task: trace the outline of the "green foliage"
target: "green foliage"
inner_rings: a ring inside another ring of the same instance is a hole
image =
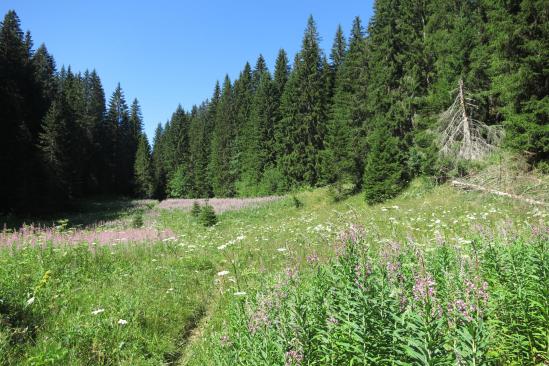
[[[196,200],[194,203],[193,201],[193,205],[190,212],[193,217],[198,218],[201,212],[201,208],[198,202]]]
[[[137,211],[137,212],[132,215],[132,217],[131,226],[134,228],[140,228],[142,227],[144,223],[143,216],[143,212],[140,210]]]
[[[135,182],[135,186],[136,194],[140,197],[147,198],[151,198],[154,193],[153,167],[152,165],[150,145],[149,144],[146,136],[142,134],[139,139],[134,166]]]
[[[184,166],[180,166],[174,173],[168,183],[167,190],[168,188],[168,197],[175,198],[182,198],[190,196],[191,186],[191,178],[188,173],[188,170]]]
[[[303,184],[315,185],[319,182],[320,160],[320,152],[323,147],[325,128],[327,99],[325,93],[323,72],[322,53],[319,47],[319,40],[315,22],[310,16],[304,35],[300,52],[296,56],[292,72],[286,85],[282,96],[280,108],[282,114],[275,133],[277,151],[278,165],[292,186]]]
[[[304,205],[303,203],[297,196],[293,195],[292,198],[292,202],[294,207],[298,209],[302,208]]]
[[[221,338],[209,351],[218,364],[242,364],[255,363],[280,364],[298,360],[310,365],[341,364],[375,364],[452,365],[458,363],[470,365],[497,364],[536,364],[547,361],[547,330],[542,323],[547,321],[547,286],[540,283],[547,278],[547,235],[531,237],[529,243],[519,240],[496,246],[486,238],[457,249],[443,244],[423,252],[415,242],[382,244],[364,240],[362,228],[352,225],[335,244],[336,257],[324,265],[311,260],[301,271],[288,269],[285,276],[272,278],[270,288],[249,295],[245,301],[233,300],[226,316]],[[529,246],[526,257],[512,259],[514,253],[523,250],[525,244]],[[510,281],[516,281],[515,271],[525,271],[518,281],[518,290]],[[462,267],[466,261],[475,261],[478,267]],[[506,317],[513,314],[514,320]]]
[[[370,204],[379,203],[396,196],[404,187],[406,183],[405,178],[405,167],[402,161],[403,152],[399,148],[398,143],[398,139],[392,136],[386,128],[378,128],[370,136],[369,144],[371,147],[367,159],[364,175],[363,182],[366,201]]]
[[[206,227],[214,226],[218,221],[218,219],[215,213],[214,209],[210,204],[206,203],[201,208],[198,218],[199,223]]]

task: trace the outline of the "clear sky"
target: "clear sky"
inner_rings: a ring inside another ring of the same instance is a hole
[[[341,24],[347,37],[350,30],[353,18],[359,15],[365,27],[372,14],[372,0],[281,0],[275,1],[245,0],[174,1],[62,0],[1,0],[0,5],[1,17],[11,8],[17,12],[21,20],[22,29],[31,31],[36,49],[43,41],[55,58],[59,70],[62,65],[70,65],[75,72],[95,68],[102,80],[107,100],[119,81],[129,103],[137,97],[141,105],[147,134],[151,139],[156,124],[168,120],[179,103],[187,110],[211,96],[216,79],[222,81],[227,72],[233,81],[248,60],[253,67],[259,54],[263,54],[272,73],[278,49],[283,48],[288,52],[290,61],[299,49],[308,17],[311,13],[316,20],[325,53],[329,53],[337,25]]]

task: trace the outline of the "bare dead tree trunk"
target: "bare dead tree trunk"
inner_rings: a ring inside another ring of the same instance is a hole
[[[544,202],[536,200],[526,197],[517,195],[488,188],[484,187],[480,185],[454,180],[450,183],[455,187],[467,190],[474,190],[492,194],[499,196],[507,197],[512,199],[522,201],[531,204],[545,206],[549,206],[549,203]]]
[[[456,97],[452,105],[440,116],[439,121],[442,131],[439,138],[440,148],[440,153],[447,156],[454,156],[461,159],[472,160],[478,160],[494,149],[496,145],[502,137],[502,129],[498,126],[489,126],[482,122],[474,119],[469,111],[476,108],[473,99],[468,96],[462,79],[460,79]]]

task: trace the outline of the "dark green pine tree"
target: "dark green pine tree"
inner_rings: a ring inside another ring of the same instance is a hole
[[[319,182],[320,164],[320,152],[323,147],[323,132],[325,127],[326,117],[325,104],[326,100],[322,64],[322,55],[315,23],[311,15],[308,22],[300,51],[296,57],[293,70],[285,87],[281,102],[281,119],[277,126],[276,135],[279,167],[287,180],[286,186],[296,186],[302,184],[315,185]]]
[[[50,55],[45,45],[43,43],[34,53],[32,57],[32,64],[34,72],[34,79],[37,86],[36,91],[40,94],[33,96],[36,98],[35,107],[37,109],[36,113],[42,116],[45,115],[55,97],[57,90],[56,68],[55,61],[52,55]]]
[[[216,109],[216,113],[215,124],[212,137],[211,150],[211,156],[209,166],[209,172],[214,196],[221,197],[230,197],[236,195],[236,189],[235,184],[237,177],[232,165],[236,137],[235,106],[233,100],[233,90],[230,79],[226,75],[223,85],[221,96]]]
[[[380,203],[397,195],[402,190],[402,171],[403,169],[400,157],[402,153],[399,146],[398,137],[395,137],[391,128],[387,125],[382,124],[374,130],[368,137],[368,141],[370,148],[367,157],[366,165],[364,173],[365,186],[364,187],[365,197],[368,204]]]
[[[276,102],[277,100],[280,105],[280,100],[289,77],[290,73],[289,61],[286,53],[284,49],[280,49],[275,63],[275,69],[273,78],[273,82]]]
[[[90,126],[92,149],[90,156],[89,176],[86,182],[86,191],[91,194],[106,193],[108,185],[108,176],[105,170],[106,162],[106,158],[104,154],[104,145],[102,129],[105,117],[105,96],[101,81],[95,70],[90,73],[85,73],[84,80],[85,112],[84,117],[86,120],[85,124]]]
[[[153,142],[152,160],[153,168],[154,192],[154,197],[160,199],[164,199],[166,195],[167,175],[164,168],[164,130],[161,123],[159,123],[155,131]]]
[[[260,183],[262,177],[266,167],[274,163],[272,154],[274,134],[274,128],[277,106],[274,102],[273,98],[274,94],[274,88],[269,71],[266,67],[262,56],[260,56],[257,61],[254,71],[254,80],[258,84],[254,86],[255,92],[253,99],[250,115],[246,128],[246,140],[244,141],[242,155],[242,171],[241,178],[238,185],[240,195],[246,196],[271,193],[269,188],[265,189]]]
[[[332,70],[336,73],[343,62],[347,51],[347,46],[344,34],[341,25],[338,26],[334,39],[330,55]],[[358,20],[360,27],[360,20],[355,18],[355,24]],[[352,26],[355,27],[355,25]]]
[[[546,170],[549,159],[549,29],[549,12],[546,0],[527,0],[526,1],[494,2],[485,1],[488,13],[489,25],[488,30],[491,40],[488,50],[491,60],[488,72],[492,81],[491,94],[501,108],[499,109],[506,131],[507,145],[527,155],[533,163],[544,162]]]
[[[39,144],[41,152],[43,164],[47,173],[46,189],[44,193],[48,200],[48,204],[56,208],[60,207],[63,204],[71,197],[73,168],[74,161],[72,159],[73,142],[71,138],[71,134],[74,129],[74,124],[71,119],[66,118],[71,114],[67,112],[66,100],[61,94],[57,101],[53,102],[44,119],[43,124],[43,131],[39,137]]]
[[[143,131],[143,119],[140,104],[139,106],[139,102],[136,97],[131,104],[130,111],[129,121],[130,127],[130,133],[135,143],[136,147],[135,149],[137,150],[137,146],[142,137]]]
[[[217,110],[221,95],[220,82],[216,82],[213,95],[210,101],[201,105],[193,116],[190,129],[190,151],[192,167],[194,193],[194,197],[199,198],[211,197],[213,194],[210,176],[208,169],[212,147],[212,134],[214,130]]]
[[[147,198],[151,198],[154,193],[153,169],[151,157],[151,149],[145,134],[141,134],[139,139],[134,166],[135,182],[135,192],[138,197]]]
[[[323,163],[323,177],[326,183],[340,182],[353,184],[357,191],[361,186],[364,164],[365,150],[363,125],[366,118],[365,107],[365,92],[367,81],[365,76],[366,62],[366,45],[360,18],[356,17],[353,23],[348,50],[337,69],[333,103],[328,124]],[[340,49],[335,43],[334,49]],[[341,37],[336,36],[336,41]]]
[[[280,124],[282,119],[281,108],[280,110],[282,95],[283,93],[290,74],[290,69],[287,55],[284,49],[280,49],[277,56],[272,84],[273,84],[272,92],[273,114],[273,129],[269,134],[271,140],[270,141],[269,156],[266,170],[264,175],[265,177],[272,176],[271,180],[282,181],[277,177],[282,173],[277,164],[278,159],[277,156],[278,147],[276,137],[276,131],[281,128]]]
[[[129,120],[129,111],[120,84],[118,84],[110,99],[106,117],[106,126],[108,138],[112,145],[108,147],[108,166],[105,167],[110,171],[112,185],[116,193],[129,195],[132,191],[133,173],[133,162],[131,158],[130,142],[131,140],[131,132]]]
[[[234,83],[232,99],[234,118],[234,129],[236,136],[236,141],[232,146],[230,154],[231,158],[231,172],[235,180],[239,180],[242,173],[243,156],[247,143],[251,138],[250,136],[251,132],[246,128],[248,124],[250,116],[253,99],[254,88],[252,72],[250,64],[247,62],[244,67],[238,78]]]
[[[392,197],[407,184],[410,177],[409,165],[409,152],[412,141],[412,122],[419,98],[423,97],[425,92],[420,77],[422,73],[418,65],[422,59],[424,51],[417,39],[424,31],[423,17],[416,17],[414,12],[418,11],[416,5],[406,1],[380,0],[375,3],[375,11],[369,27],[368,47],[367,92],[366,104],[367,120],[364,133],[373,135],[368,138],[368,156],[363,181],[368,202],[374,202]],[[373,174],[377,171],[384,170],[388,165],[392,168],[390,174]],[[379,139],[386,139],[387,143],[379,145]],[[386,157],[393,160],[387,162]],[[397,147],[393,148],[394,143]]]
[[[32,101],[35,86],[28,40],[25,39],[20,27],[20,21],[15,11],[8,11],[0,25],[0,120],[2,131],[0,135],[0,171],[9,173],[3,175],[0,181],[0,211],[7,212],[13,210],[30,210],[41,194],[38,184],[39,180],[35,173],[39,170],[36,165],[37,161],[37,136],[40,130],[40,118],[36,119],[35,110]]]
[[[168,195],[172,197],[186,197],[190,196],[191,182],[191,175],[189,169],[189,116],[179,104],[170,121],[166,126],[164,132],[164,164],[169,186]]]

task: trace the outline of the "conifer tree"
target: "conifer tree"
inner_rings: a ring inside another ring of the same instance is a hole
[[[323,178],[326,183],[333,183],[337,181],[353,184],[356,191],[361,187],[365,153],[365,138],[363,126],[366,116],[364,105],[366,101],[365,91],[367,84],[367,78],[365,74],[366,62],[366,45],[360,18],[356,16],[354,20],[348,50],[344,57],[343,61],[337,69],[333,104],[330,115],[330,119],[327,126],[326,147],[323,156]]]
[[[72,166],[74,163],[71,159],[72,148],[71,131],[75,128],[70,119],[67,119],[66,102],[62,97],[53,102],[44,119],[43,124],[43,131],[40,135],[40,148],[47,173],[47,190],[45,193],[51,201],[49,204],[58,204],[67,200],[71,196]]]
[[[175,192],[178,192],[177,197],[186,197],[190,196],[190,189],[191,173],[189,169],[190,162],[189,157],[189,116],[180,105],[179,105],[165,129],[164,134],[164,164],[168,182],[171,188],[171,196],[175,198]]]
[[[154,191],[153,173],[151,157],[151,150],[147,138],[144,134],[141,134],[139,139],[134,166],[135,182],[135,192],[139,197],[146,198],[152,198]]]
[[[233,90],[230,79],[227,74],[224,81],[221,95],[216,108],[215,124],[212,137],[211,150],[211,156],[209,168],[213,192],[215,196],[222,197],[227,197],[234,196],[236,192],[235,181],[236,183],[236,175],[232,165],[233,155],[235,147],[236,131],[235,115],[233,101]]]
[[[277,125],[277,137],[278,163],[288,181],[288,186],[295,186],[301,184],[315,185],[318,181],[319,175],[319,153],[323,146],[323,131],[325,127],[326,112],[324,106],[325,98],[322,68],[322,57],[315,22],[311,15],[309,18],[302,44],[302,48],[296,57],[293,71],[286,85],[281,102],[281,109],[282,119]]]
[[[507,134],[507,145],[529,157],[532,162],[545,162],[546,170],[549,158],[549,99],[548,94],[549,78],[549,13],[546,0],[528,0],[519,2],[486,2],[489,22],[488,30],[491,40],[487,53],[491,56],[488,72],[492,81],[491,94],[501,108],[498,110]]]
[[[154,196],[159,199],[164,199],[166,196],[166,186],[167,182],[166,173],[164,169],[164,165],[163,160],[164,157],[163,152],[163,144],[164,130],[161,123],[159,123],[156,128],[153,143],[152,159],[153,167],[154,192]]]
[[[345,57],[347,45],[341,25],[338,26],[334,39],[330,55],[332,70],[336,73],[343,62]],[[357,22],[356,18],[354,22]]]
[[[410,15],[412,11],[417,11],[415,3],[404,1],[378,0],[375,4],[375,12],[369,26],[367,86],[365,134],[371,134],[376,138],[368,138],[368,155],[363,182],[364,188],[368,193],[367,198],[369,202],[377,201],[371,194],[376,194],[379,199],[386,199],[394,195],[405,186],[409,178],[408,161],[410,147],[412,140],[412,121],[417,102],[416,98],[425,92],[419,79],[421,72],[417,70],[417,64],[422,56],[423,48],[410,41],[417,39],[414,35],[421,34],[423,25],[422,19]],[[372,174],[377,171],[385,169],[388,164],[391,168],[391,174]],[[384,144],[377,144],[383,138],[388,142]],[[400,154],[394,154],[397,149]],[[392,146],[396,143],[397,147]]]
[[[129,112],[120,84],[118,84],[110,99],[106,119],[105,129],[107,134],[108,164],[106,168],[110,170],[112,187],[115,187],[115,192],[121,194],[130,194],[132,190],[133,172],[133,162],[131,158],[131,149],[130,145],[131,137],[131,132],[129,120]]]
[[[250,115],[246,128],[246,139],[243,145],[242,158],[242,173],[239,185],[239,193],[242,195],[253,195],[271,193],[264,190],[259,186],[263,173],[267,166],[274,164],[274,158],[273,154],[274,126],[275,122],[277,105],[273,102],[274,86],[272,82],[270,74],[264,63],[262,56],[260,56],[253,71],[258,84],[255,88],[255,94],[253,98]]]
[[[28,209],[28,204],[39,194],[36,190],[38,178],[32,174],[37,171],[35,166],[36,158],[36,138],[39,131],[40,121],[35,119],[31,102],[31,96],[33,92],[33,74],[30,62],[31,56],[28,41],[26,42],[20,26],[20,21],[15,11],[8,11],[0,25],[0,119],[2,126],[2,133],[0,133],[0,171],[10,173],[0,180],[0,211],[7,211],[15,208]]]
[[[251,67],[247,61],[238,79],[234,83],[232,99],[234,118],[234,122],[233,126],[236,140],[232,146],[230,154],[231,158],[231,171],[235,181],[239,179],[242,172],[242,153],[246,148],[247,143],[253,138],[249,134],[254,133],[245,127],[248,125],[253,99],[254,87]],[[260,63],[260,68],[265,66]]]

